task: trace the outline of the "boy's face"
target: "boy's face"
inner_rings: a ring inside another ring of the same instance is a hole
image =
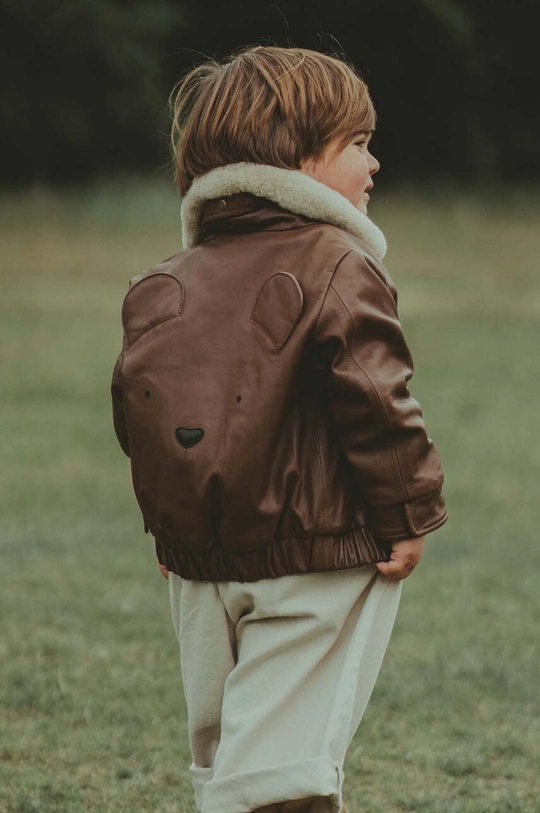
[[[329,145],[321,157],[317,160],[309,159],[301,163],[300,171],[305,173],[340,193],[350,201],[358,209],[366,215],[369,196],[366,189],[374,185],[370,176],[379,170],[380,164],[369,151],[368,146],[372,133],[364,133],[359,135],[342,149],[336,152],[335,146]]]

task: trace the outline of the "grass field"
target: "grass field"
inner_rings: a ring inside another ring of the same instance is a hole
[[[179,198],[160,181],[110,183],[60,196],[44,191],[0,199],[2,405],[0,493],[2,524],[2,725],[0,811],[67,811],[195,813],[187,770],[189,755],[177,646],[169,613],[167,583],[158,571],[150,537],[145,535],[131,486],[129,466],[113,435],[109,390],[111,370],[121,345],[120,307],[130,277],[180,249]],[[386,234],[390,248],[385,262],[398,289],[401,321],[416,364],[410,390],[422,405],[427,428],[442,455],[449,522],[427,538],[423,560],[404,585],[401,607],[377,685],[346,760],[345,799],[352,813],[537,813],[540,809],[539,503],[540,303],[540,195],[500,195],[497,204],[440,193],[382,194],[371,204],[370,215]]]

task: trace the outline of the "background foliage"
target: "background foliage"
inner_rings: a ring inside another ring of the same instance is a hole
[[[0,0],[0,26],[4,39],[0,54],[0,71],[4,84],[0,114],[2,177],[11,184],[62,183],[135,168],[167,172],[169,117],[166,98],[181,72],[206,56],[227,54],[233,49],[246,44],[287,44],[346,54],[368,81],[380,116],[374,148],[383,165],[379,180],[387,184],[413,178],[435,181],[445,176],[470,186],[538,179],[537,142],[539,114],[536,102],[538,79],[536,3],[520,0],[511,4],[481,0],[289,0],[275,3],[239,0],[59,0],[53,4],[42,0]]]

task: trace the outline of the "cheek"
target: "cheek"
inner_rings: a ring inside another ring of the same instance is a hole
[[[369,168],[367,160],[361,155],[354,154],[340,157],[341,159],[326,167],[319,167],[315,175],[316,179],[324,183],[339,192],[356,205],[361,198],[369,179]]]
[[[369,168],[367,162],[363,158],[357,160],[349,165],[348,169],[343,175],[343,180],[346,191],[346,196],[350,199],[356,202],[362,195],[369,180]]]
[[[368,160],[364,157],[362,157],[357,166],[356,175],[358,183],[362,185],[363,190],[367,184],[369,180],[369,165]]]
[[[363,192],[368,182],[369,175],[366,167],[362,166],[357,169],[354,176],[354,181],[355,189],[361,193]]]

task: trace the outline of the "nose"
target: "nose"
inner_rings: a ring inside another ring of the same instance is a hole
[[[369,171],[370,175],[376,173],[380,168],[380,162],[370,153],[369,152],[370,159],[369,163],[370,167]]]

